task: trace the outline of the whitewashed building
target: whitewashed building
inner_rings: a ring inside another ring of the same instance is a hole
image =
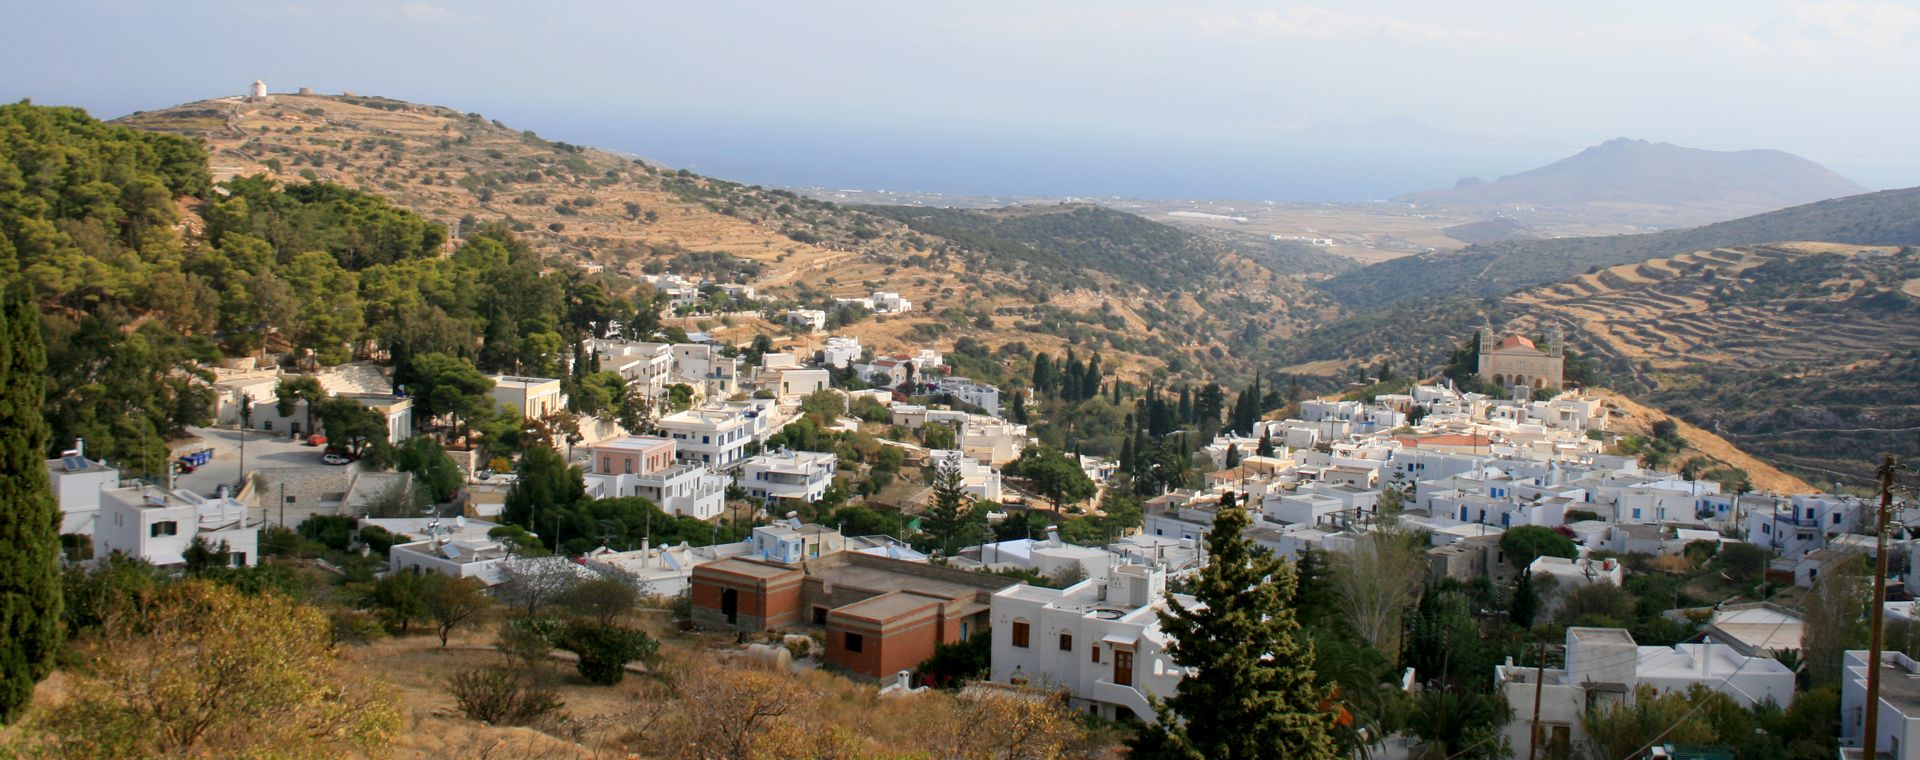
[[[1150,699],[1171,697],[1184,674],[1167,653],[1169,638],[1160,628],[1158,615],[1168,604],[1164,573],[1141,565],[1118,565],[1105,577],[1092,577],[1064,589],[1047,589],[1021,584],[996,592],[991,601],[992,631],[991,681],[1067,691],[1074,708],[1091,710],[1111,719],[1131,717],[1150,722],[1156,719]],[[1191,597],[1176,596],[1184,606],[1197,604]]]

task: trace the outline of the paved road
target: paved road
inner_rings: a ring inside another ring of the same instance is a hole
[[[175,450],[182,453],[207,448],[214,449],[213,459],[206,465],[176,478],[176,486],[211,496],[219,485],[236,485],[240,479],[241,456],[240,452],[241,432],[231,429],[209,428],[189,428],[189,432],[200,437],[202,443],[178,445]],[[248,472],[265,467],[321,467],[322,447],[312,447],[286,437],[284,433],[249,431],[245,435],[245,466]]]

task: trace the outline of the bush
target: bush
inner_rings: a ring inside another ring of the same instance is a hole
[[[561,628],[559,619],[548,617],[516,617],[503,623],[495,647],[511,661],[519,662],[523,668],[545,660],[553,646],[553,639]]]
[[[463,714],[471,719],[495,725],[526,726],[561,709],[563,704],[554,691],[528,684],[520,674],[509,669],[496,667],[467,671],[454,675],[449,682],[449,688]]]
[[[626,664],[632,661],[651,658],[658,650],[658,642],[639,630],[577,619],[563,627],[553,642],[559,648],[579,655],[578,669],[581,675],[593,684],[614,685],[623,680]]]

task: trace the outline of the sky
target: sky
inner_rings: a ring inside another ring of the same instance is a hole
[[[480,113],[555,140],[618,149],[721,177],[764,184],[1004,195],[1059,195],[1266,200],[1366,200],[1525,170],[1618,136],[1713,149],[1773,148],[1800,154],[1874,189],[1920,184],[1920,0],[1595,0],[1577,3],[1527,0],[1250,2],[1065,1],[762,2],[474,1],[7,0],[10,31],[0,78],[0,100],[82,106],[101,118],[242,92],[257,77],[278,93],[298,87],[381,95]]]

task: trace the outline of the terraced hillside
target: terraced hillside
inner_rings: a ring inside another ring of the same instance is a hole
[[[1506,302],[1535,321],[1551,320],[1582,333],[1590,351],[1630,363],[1653,388],[1661,387],[1660,374],[1708,365],[1740,370],[1765,370],[1809,364],[1823,364],[1920,344],[1920,303],[1900,290],[1909,272],[1920,266],[1920,249],[1806,244],[1786,244],[1708,250],[1612,267],[1513,295]]]
[[[1615,378],[1619,386],[1637,388],[1642,400],[1683,417],[1768,460],[1822,483],[1835,479],[1865,482],[1881,452],[1912,454],[1920,449],[1920,298],[1902,290],[1920,271],[1920,249],[1820,244],[1783,244],[1716,249],[1610,268],[1511,296],[1505,302],[1520,324],[1539,327],[1551,321],[1567,328],[1581,347],[1628,376]]]
[[[1390,260],[1333,278],[1322,286],[1348,307],[1364,312],[1406,301],[1453,296],[1500,297],[1520,289],[1557,282],[1595,269],[1723,247],[1772,244],[1781,241],[1817,241],[1859,245],[1920,245],[1920,187],[1837,198],[1700,227],[1638,235],[1501,241],[1450,252],[1438,252]]]
[[[858,320],[838,330],[883,351],[920,344],[948,348],[962,336],[996,347],[1017,341],[1035,350],[1061,351],[1068,342],[1107,354],[1107,365],[1132,374],[1249,374],[1252,365],[1224,357],[1247,324],[1255,324],[1261,340],[1289,334],[1318,319],[1327,298],[1231,249],[1138,217],[1080,206],[1002,213],[968,227],[916,229],[886,216],[768,189],[657,167],[629,157],[542,138],[476,114],[376,97],[277,94],[260,101],[236,98],[203,101],[119,119],[128,126],[195,137],[207,144],[216,180],[261,173],[283,183],[333,182],[378,193],[455,231],[476,223],[503,219],[562,265],[604,272],[618,292],[632,292],[632,278],[660,271],[755,285],[770,300],[814,305],[878,290],[898,291],[916,303],[915,314]],[[688,320],[688,329],[713,329],[745,340],[768,324],[735,317],[731,327],[716,320]],[[1185,258],[1173,283],[1139,265],[1169,251]],[[781,342],[805,349],[815,338],[789,334]],[[1031,255],[1006,256],[1010,240]]]

